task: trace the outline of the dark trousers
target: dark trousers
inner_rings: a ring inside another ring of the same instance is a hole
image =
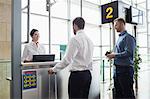
[[[114,85],[115,89],[114,87],[115,95],[115,99],[135,99],[133,87],[133,76],[134,72],[133,67],[116,67],[116,69],[114,77]]]
[[[91,74],[89,70],[84,70],[86,71],[77,71],[71,72],[69,79],[68,91],[69,95],[69,99],[88,99],[89,89],[90,89],[91,79],[92,79]]]

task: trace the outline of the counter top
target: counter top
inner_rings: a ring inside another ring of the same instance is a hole
[[[43,66],[48,65],[52,65],[53,66],[59,62],[54,62],[50,61],[48,62],[33,62],[21,63],[22,66],[35,66],[39,65],[40,66],[45,65]]]

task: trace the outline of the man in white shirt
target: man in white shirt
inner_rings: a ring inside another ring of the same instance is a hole
[[[89,90],[91,82],[91,78],[92,79],[90,70],[92,70],[92,66],[93,48],[93,44],[91,40],[87,37],[83,30],[84,28],[85,22],[83,18],[82,17],[78,17],[74,19],[73,24],[73,28],[75,37],[72,38],[69,42],[66,53],[62,61],[54,66],[54,67],[49,69],[48,73],[51,74],[52,74],[61,70],[69,65],[70,65],[70,70],[71,74],[70,74],[68,87],[69,99],[86,99],[88,98]]]
[[[32,61],[33,55],[45,54],[45,49],[43,45],[41,43],[40,45],[38,41],[39,39],[39,33],[37,29],[32,29],[30,33],[30,35],[32,38],[32,42],[31,42],[26,45],[25,46],[23,53],[22,60],[24,62],[28,62]]]

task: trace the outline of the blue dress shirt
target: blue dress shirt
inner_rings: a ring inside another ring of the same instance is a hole
[[[115,46],[115,52],[116,54],[114,60],[114,65],[125,66],[133,66],[134,60],[133,61],[134,55],[136,44],[136,42],[134,37],[128,33],[126,32],[128,31],[125,31],[121,33],[120,32],[118,40]]]

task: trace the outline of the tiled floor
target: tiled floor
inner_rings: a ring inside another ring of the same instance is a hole
[[[139,74],[138,83],[138,88],[137,93],[135,90],[136,99],[150,99],[150,65],[146,64],[142,64],[140,65],[141,67]],[[112,83],[111,81],[112,87],[110,87],[110,80],[108,79],[106,79],[104,83],[102,81],[101,84],[100,88],[101,92],[101,96],[100,96],[101,98],[99,99],[114,99],[112,98],[112,94],[111,90],[108,90],[113,87],[113,83],[112,85],[113,80]],[[109,76],[108,74],[107,76]]]

